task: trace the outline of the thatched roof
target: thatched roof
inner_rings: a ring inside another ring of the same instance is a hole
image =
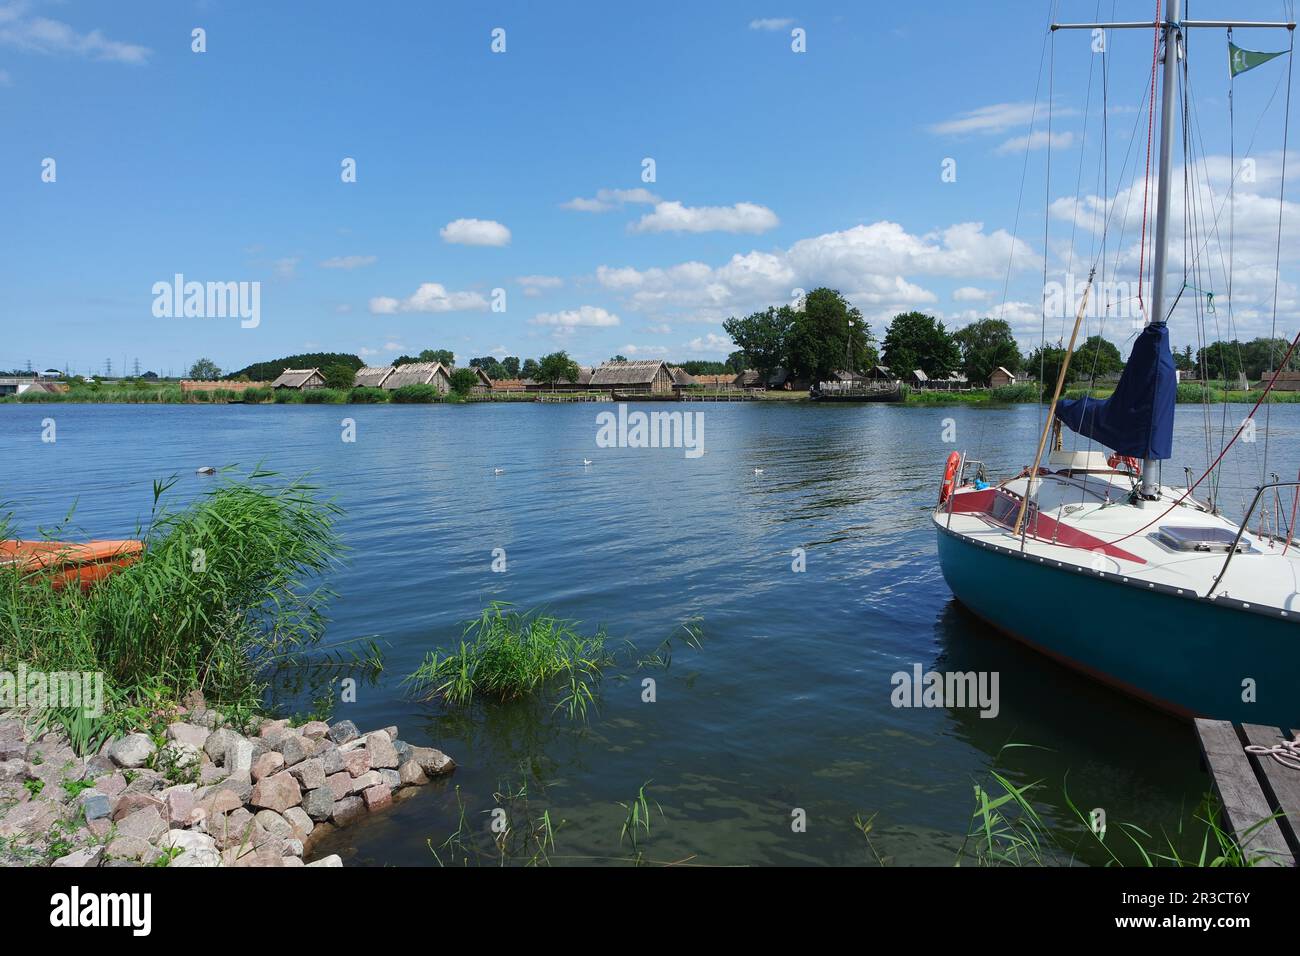
[[[746,369],[737,380],[737,384],[747,387],[757,387],[762,385],[762,379],[758,371],[751,369]]]
[[[694,377],[698,384],[708,387],[725,386],[738,384],[739,376],[734,373],[725,373],[723,374],[702,374]]]
[[[386,380],[395,370],[393,366],[386,367],[362,367],[355,373],[354,386],[359,387],[370,387],[381,388]]]
[[[315,376],[323,377],[318,369],[286,369],[271,383],[271,387],[302,388]]]
[[[606,362],[591,372],[589,384],[596,386],[648,385],[652,383],[662,368],[666,368],[666,362],[644,360],[642,361],[614,362]]]
[[[686,386],[696,384],[698,379],[679,367],[672,367],[670,370],[673,380],[674,385],[679,386]]]
[[[389,390],[393,390],[410,384],[430,384],[440,371],[449,376],[447,368],[439,362],[412,363],[396,366],[391,374],[385,381],[382,387]]]
[[[928,377],[923,370],[918,369],[911,372],[912,376],[915,381],[922,382],[928,381]]]

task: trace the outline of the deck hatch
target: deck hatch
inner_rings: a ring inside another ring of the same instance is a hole
[[[1228,528],[1185,526],[1162,526],[1157,529],[1156,537],[1163,544],[1177,551],[1190,552],[1216,552],[1227,553],[1232,548],[1238,534]],[[1250,551],[1250,544],[1243,539],[1237,544],[1237,552],[1242,553]]]

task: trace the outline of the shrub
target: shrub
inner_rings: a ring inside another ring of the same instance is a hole
[[[392,391],[390,397],[391,401],[397,403],[430,403],[442,401],[444,397],[437,388],[430,384],[409,384]]]
[[[320,388],[303,390],[303,402],[309,404],[340,404],[345,402],[347,393],[331,388]]]
[[[349,394],[348,401],[352,403],[359,404],[386,403],[389,397],[387,392],[381,388],[359,386],[352,389]]]

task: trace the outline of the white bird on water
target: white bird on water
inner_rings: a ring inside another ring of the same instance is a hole
[[[764,473],[764,469],[755,467],[754,469],[754,473],[756,476]]]
[[[494,475],[499,475],[504,473],[504,469],[499,467],[495,467],[493,471]]]
[[[589,466],[593,464],[592,460],[587,459],[583,458],[582,462],[584,466]]]

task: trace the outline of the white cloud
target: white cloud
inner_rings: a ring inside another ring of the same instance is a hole
[[[998,133],[1014,128],[1028,126],[1034,118],[1035,106],[1030,102],[994,104],[971,110],[930,126],[928,131],[941,135],[950,135]],[[1055,115],[1072,115],[1075,111],[1057,107],[1054,111]],[[1041,116],[1047,107],[1041,106],[1038,111]]]
[[[703,352],[725,354],[735,350],[736,346],[729,337],[713,333],[709,333],[704,336],[693,339],[687,343],[688,348],[697,352]]]
[[[991,292],[979,288],[968,286],[962,286],[953,291],[952,295],[953,301],[964,302],[979,302],[988,301],[992,296]]]
[[[824,285],[841,290],[875,322],[894,313],[937,303],[937,295],[914,282],[915,277],[1004,279],[1013,249],[1016,264],[1025,269],[1035,261],[1031,247],[1002,230],[987,232],[981,223],[960,223],[926,234],[911,234],[897,223],[883,221],[800,240],[787,249],[737,254],[716,267],[697,260],[642,270],[630,267],[599,266],[594,277],[599,285],[657,323],[669,320],[717,323],[731,315],[792,301],[795,288],[810,289]]]
[[[413,295],[403,299],[382,296],[372,298],[369,303],[370,313],[377,314],[417,313],[446,313],[462,311],[485,311],[489,304],[480,293],[471,291],[450,292],[440,283],[422,283]]]
[[[335,309],[336,313],[343,314],[350,313],[352,310],[352,305],[347,303],[343,303],[336,306]]]
[[[684,232],[699,233],[717,231],[736,233],[761,233],[777,226],[780,222],[773,211],[764,206],[745,202],[723,207],[688,207],[677,201],[656,203],[655,209],[630,227],[630,231],[639,233]]]
[[[631,357],[635,357],[639,356],[647,358],[653,358],[666,356],[669,350],[665,347],[659,346],[640,346],[633,344],[627,344],[618,350],[618,354],[622,354]]]
[[[281,279],[290,279],[295,277],[297,265],[301,260],[299,256],[281,258],[272,262],[272,267],[275,277]]]
[[[373,264],[377,261],[377,257],[373,255],[352,255],[331,257],[319,263],[322,268],[333,269],[351,270]]]
[[[65,22],[43,17],[26,16],[29,4],[20,0],[0,8],[0,44],[28,52],[50,55],[67,55],[82,56],[97,60],[138,65],[145,63],[153,51],[145,46],[108,39],[98,28],[81,34]]]
[[[501,223],[489,220],[469,219],[458,219],[449,223],[440,230],[440,235],[446,243],[476,246],[490,246],[499,247],[508,245],[511,238],[510,230]]]
[[[749,29],[763,31],[781,31],[793,24],[794,20],[790,18],[760,18],[749,21]]]
[[[999,155],[1003,155],[1021,153],[1027,148],[1034,150],[1045,148],[1050,144],[1051,148],[1056,149],[1068,147],[1073,144],[1075,140],[1073,132],[1069,131],[1056,132],[1049,135],[1046,131],[1036,131],[1030,135],[1011,138],[1000,144],[994,152]]]
[[[524,294],[529,297],[536,297],[541,296],[544,290],[559,288],[563,285],[563,281],[560,277],[543,275],[527,275],[517,277],[514,281],[524,289]]]
[[[577,309],[550,313],[539,313],[530,321],[534,324],[570,329],[578,327],[608,327],[620,325],[620,317],[600,307],[584,305]]]
[[[633,189],[599,189],[594,198],[577,197],[565,203],[561,204],[562,208],[585,212],[605,212],[627,204],[653,204],[659,202],[659,197],[643,187]]]

